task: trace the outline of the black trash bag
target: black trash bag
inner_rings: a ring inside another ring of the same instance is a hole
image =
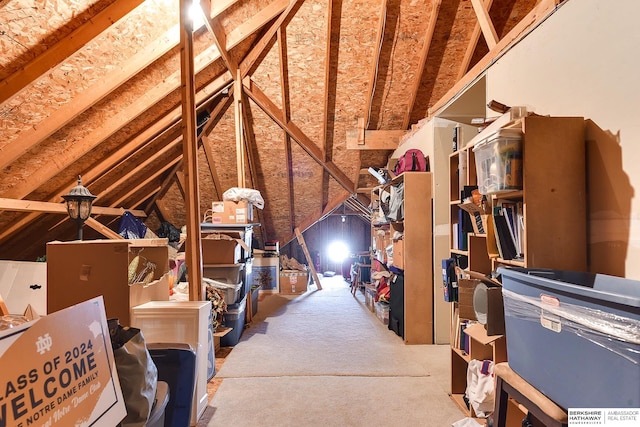
[[[134,215],[127,211],[125,211],[122,216],[120,220],[118,232],[120,235],[126,239],[141,239],[145,237],[147,229],[147,226],[135,217]]]
[[[149,353],[142,333],[140,329],[129,327],[124,327],[119,324],[118,319],[109,319],[108,323],[116,367],[126,409],[128,413],[119,426],[126,427],[144,427],[147,422],[155,401],[158,376],[157,368]]]
[[[160,228],[156,232],[157,235],[162,238],[168,238],[169,242],[179,242],[181,231],[172,224],[166,221],[162,222]]]

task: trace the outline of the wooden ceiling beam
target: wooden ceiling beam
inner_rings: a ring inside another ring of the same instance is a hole
[[[324,154],[320,148],[301,130],[291,121],[285,123],[282,118],[283,114],[281,110],[250,80],[250,87],[245,86],[245,92],[268,116],[294,139],[308,155],[320,165],[346,190],[351,194],[355,191],[355,185],[348,176],[332,162],[328,161],[324,161]]]
[[[494,48],[497,44],[499,40],[497,33],[489,15],[488,9],[483,2],[483,0],[471,0],[472,5],[476,15],[484,37],[490,50]]]
[[[67,215],[66,207],[64,203],[59,203],[36,201],[0,198],[0,210],[24,212],[36,212],[58,214],[62,214]],[[122,208],[104,207],[98,206],[92,206],[92,214],[97,215],[121,216],[126,210]],[[146,217],[146,212],[139,210],[129,210],[135,217]]]
[[[98,164],[92,166],[83,172],[82,176],[87,187],[91,189],[100,178],[119,163],[135,153],[135,151],[154,142],[156,138],[172,132],[173,126],[170,126],[162,133],[154,138],[153,136],[160,132],[160,128],[172,122],[174,126],[178,125],[177,130],[173,131],[179,133],[179,123],[176,123],[177,118],[171,118],[167,119],[167,115],[156,122],[150,127],[124,145]],[[28,225],[39,217],[42,213],[32,213],[22,218],[0,233],[0,243],[9,236]],[[48,199],[49,202],[56,202],[60,200],[62,195],[67,193],[76,183],[75,179],[69,182]]]
[[[469,67],[472,58],[477,46],[480,36],[481,32],[480,23],[476,22],[466,49],[460,65],[460,69],[456,81],[460,80],[466,73]],[[488,12],[492,6],[493,0],[484,0],[484,6]]]
[[[97,14],[77,28],[68,35],[51,46],[24,66],[19,70],[0,82],[0,105],[8,101],[43,74],[63,61],[140,5],[144,0],[118,0],[113,2]]]
[[[171,217],[170,212],[163,199],[158,199],[156,200],[155,201],[155,206],[159,215],[161,221],[167,221],[172,222],[170,221]]]
[[[444,96],[428,109],[428,117],[432,117],[436,114],[452,100],[467,86],[474,80],[480,76],[488,67],[514,44],[525,36],[539,23],[548,17],[554,10],[558,0],[542,0],[519,22],[513,27],[509,33],[500,40],[496,46],[492,49],[476,64],[452,87],[447,92]]]
[[[99,128],[89,135],[82,141],[72,146],[58,157],[56,162],[51,163],[33,173],[27,180],[14,187],[6,193],[6,197],[13,198],[23,198],[36,189],[44,182],[49,180],[68,167],[80,157],[86,154],[99,145],[105,139],[119,130],[136,117],[145,112],[149,105],[160,101],[171,92],[166,82],[148,92],[145,96],[137,99],[133,104],[122,110],[114,116],[104,121]],[[223,88],[227,82],[224,76],[208,86],[216,86]],[[148,100],[147,95],[152,98]],[[179,82],[175,88],[179,87]]]
[[[354,130],[347,130],[346,135],[346,148],[352,150],[396,150],[400,140],[407,132],[406,130],[366,130],[363,128],[359,128]],[[364,124],[364,120],[359,123],[359,126]]]
[[[428,54],[433,40],[433,36],[435,31],[442,0],[434,0],[432,4],[433,5],[428,24],[424,42],[421,49],[418,67],[419,72],[417,72],[413,83],[413,87],[411,91],[411,97],[407,107],[403,121],[402,129],[408,129],[411,118],[411,113],[415,105],[417,94],[418,94],[424,70],[428,58]]]
[[[19,138],[3,149],[3,155],[0,159],[0,170],[65,126],[78,116],[101,100],[178,44],[177,31],[174,27],[142,51],[127,60],[119,67],[115,67],[107,76],[74,97],[73,101],[61,107],[52,113],[35,127],[21,133]]]
[[[89,217],[85,222],[85,224],[99,233],[108,238],[114,240],[120,240],[125,239],[121,235],[99,222],[93,217]]]

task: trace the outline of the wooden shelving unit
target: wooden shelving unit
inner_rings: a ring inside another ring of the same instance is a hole
[[[583,118],[564,118],[528,116],[505,125],[522,130],[523,135],[522,172],[522,190],[506,191],[487,195],[488,211],[501,200],[523,205],[523,258],[509,260],[500,258],[493,248],[494,231],[490,229],[487,233],[468,233],[468,246],[465,251],[454,248],[454,238],[449,239],[451,243],[450,256],[456,258],[463,257],[464,269],[485,274],[489,274],[500,266],[507,266],[585,271],[587,267],[586,240],[585,138]],[[469,361],[473,359],[483,360],[490,359],[497,363],[506,360],[506,336],[487,336],[484,327],[478,323],[466,328],[465,333],[471,337],[469,355],[455,346],[455,325],[460,322],[457,301],[451,304],[452,320],[451,357],[451,397],[469,417],[476,416],[462,400],[466,389],[466,374]],[[460,191],[464,185],[477,185],[478,181],[473,149],[475,144],[487,138],[495,129],[490,128],[475,137],[464,147],[449,156],[450,190],[450,233],[454,232],[454,225],[459,222]],[[521,417],[512,416],[507,425],[520,425]],[[518,404],[514,403],[510,407],[510,412],[519,413]]]
[[[380,191],[404,182],[403,220],[386,224],[372,224],[372,241],[373,257],[386,263],[385,247],[391,244],[393,235],[397,231],[403,233],[404,299],[404,343],[409,344],[433,344],[433,279],[432,248],[430,243],[432,239],[432,176],[430,172],[406,172],[394,178],[389,182],[376,188],[372,193],[372,200],[376,207]]]

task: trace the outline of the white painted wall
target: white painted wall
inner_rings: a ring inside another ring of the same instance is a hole
[[[582,116],[594,123],[587,128],[589,177],[591,264],[592,271],[640,279],[640,199],[637,193],[640,188],[640,64],[640,0],[568,0],[562,7],[486,71],[487,97],[509,105],[523,105],[539,114],[557,116]]]

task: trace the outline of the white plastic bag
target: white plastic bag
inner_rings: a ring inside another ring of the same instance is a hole
[[[226,190],[223,194],[223,201],[232,201],[237,202],[243,200],[249,202],[259,209],[264,209],[264,200],[261,194],[258,190],[251,189],[245,188],[233,187]]]
[[[466,396],[470,404],[473,408],[477,416],[481,418],[485,418],[493,412],[495,399],[495,388],[493,370],[494,366],[494,362],[489,360],[480,361],[474,359],[469,362],[467,372],[467,381]]]

